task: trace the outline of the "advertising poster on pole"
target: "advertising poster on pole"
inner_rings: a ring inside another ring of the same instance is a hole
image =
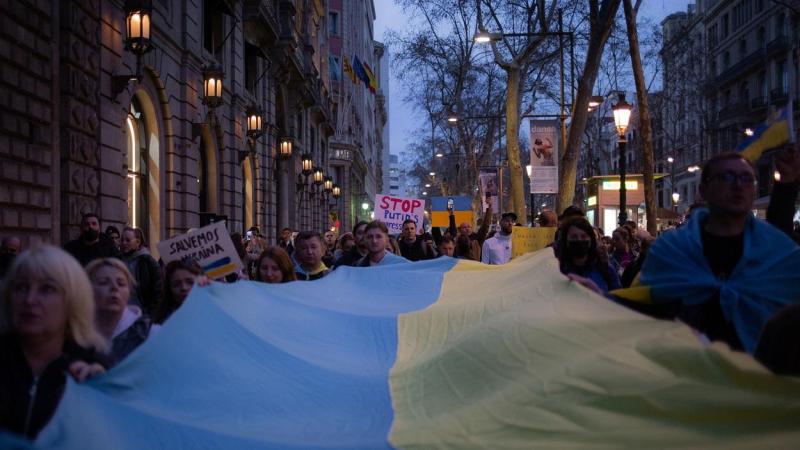
[[[377,194],[375,198],[375,213],[374,218],[384,223],[391,234],[399,234],[402,230],[402,225],[405,220],[412,219],[416,222],[416,226],[418,234],[422,232],[425,206],[425,201],[420,199],[398,197],[386,194]]]
[[[243,265],[225,226],[225,222],[220,221],[188,233],[179,235],[167,240],[162,241],[157,244],[159,254],[165,264],[188,257],[195,260],[209,278],[219,278],[242,269]]]
[[[500,211],[499,202],[498,173],[496,168],[481,168],[479,174],[479,180],[481,187],[482,211],[486,211],[490,204],[493,212],[498,214]]]
[[[531,174],[530,193],[537,194],[552,194],[558,192],[558,162],[560,153],[559,148],[559,122],[555,120],[530,120],[530,146]]]

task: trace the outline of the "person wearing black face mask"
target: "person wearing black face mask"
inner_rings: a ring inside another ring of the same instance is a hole
[[[98,216],[93,213],[87,213],[82,216],[80,228],[81,233],[78,239],[69,242],[64,245],[64,249],[74,257],[84,266],[96,259],[108,257],[112,257],[120,259],[122,255],[110,238],[100,232],[100,224]]]
[[[596,237],[593,229],[589,222],[583,217],[576,217],[568,220],[560,226],[559,235],[559,259],[561,272],[574,280],[595,291],[604,295],[610,290],[621,288],[619,276],[606,260],[598,257]]]

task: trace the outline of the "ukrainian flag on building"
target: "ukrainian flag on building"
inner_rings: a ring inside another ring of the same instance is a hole
[[[738,145],[735,150],[742,153],[745,158],[752,162],[757,161],[765,150],[777,147],[786,143],[794,141],[793,131],[792,102],[790,102],[783,108],[778,110],[763,123],[758,126],[754,131],[752,136],[749,136]]]
[[[187,300],[158,333],[107,374],[82,384],[69,382],[55,416],[33,445],[42,449],[354,449],[397,448],[795,448],[800,440],[800,379],[774,376],[745,354],[699,343],[689,328],[679,323],[648,318],[591,293],[561,275],[550,248],[496,267],[450,258],[369,268],[342,267],[319,281],[270,285],[246,281],[194,289]],[[0,434],[0,448],[11,441]]]

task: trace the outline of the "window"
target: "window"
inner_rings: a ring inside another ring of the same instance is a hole
[[[341,68],[338,57],[329,54],[329,65],[330,77],[331,81],[341,81]]]
[[[718,28],[717,24],[715,24],[708,28],[708,43],[709,49],[710,49],[716,46],[718,37]]]
[[[786,36],[787,34],[787,29],[786,27],[787,23],[785,14],[781,13],[775,18],[775,28],[776,38]]]
[[[725,69],[729,68],[730,64],[730,52],[726,50],[723,54],[722,59],[722,65],[723,69]]]
[[[218,0],[204,0],[203,7],[204,18],[203,23],[203,44],[205,49],[219,59],[221,55],[221,49],[224,38],[224,17],[227,7],[224,1]]]
[[[762,26],[758,28],[757,33],[757,42],[758,46],[762,48],[766,46],[766,35],[765,28]]]
[[[739,43],[739,55],[740,59],[744,59],[746,56],[747,48],[747,44],[746,39],[741,39]]]
[[[722,16],[720,28],[721,28],[721,39],[726,39],[729,33],[729,16],[727,13]]]
[[[331,35],[339,35],[338,13],[334,12],[330,12],[329,15],[329,22],[328,27],[330,36]]]
[[[259,48],[248,43],[245,43],[244,60],[244,70],[245,88],[251,92],[255,92],[255,83],[259,76],[258,69],[258,59],[261,53]]]
[[[766,75],[766,71],[761,71],[758,76],[758,93],[762,98],[764,102],[768,95],[768,87]]]
[[[148,163],[147,131],[142,115],[140,105],[134,96],[131,105],[130,112],[126,120],[127,146],[126,150],[127,182],[128,224],[133,227],[141,228],[146,237],[148,234],[147,226],[148,196],[148,179],[147,175]]]
[[[776,87],[780,89],[781,94],[786,94],[788,91],[788,79],[787,64],[787,60],[783,60],[778,62],[776,68]]]
[[[749,100],[749,88],[748,83],[749,82],[745,81],[740,85],[739,94],[739,99],[741,103],[746,104]]]

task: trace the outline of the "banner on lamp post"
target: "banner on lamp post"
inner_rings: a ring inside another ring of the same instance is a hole
[[[530,193],[537,194],[553,194],[558,192],[558,162],[560,153],[559,148],[559,122],[555,120],[530,120],[530,159],[531,163],[530,186]]]
[[[500,213],[499,198],[498,170],[495,168],[480,168],[479,177],[482,206],[482,211],[486,211],[490,204],[495,215]]]

